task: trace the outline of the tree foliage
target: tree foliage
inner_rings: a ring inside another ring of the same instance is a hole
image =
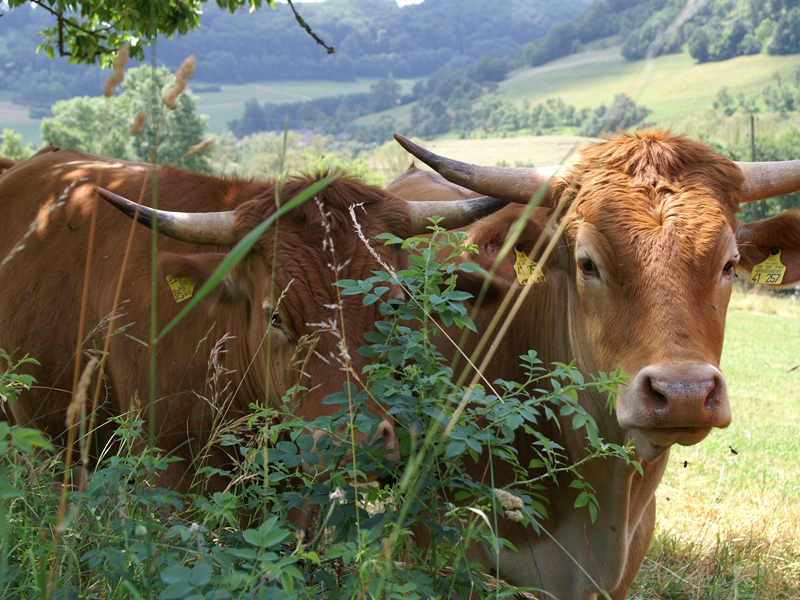
[[[183,91],[173,109],[165,109],[161,99],[175,83],[175,77],[165,68],[138,67],[128,70],[120,87],[120,93],[110,98],[98,97],[80,97],[58,102],[53,106],[53,117],[44,119],[41,126],[42,139],[64,147],[72,147],[89,152],[133,161],[150,162],[150,147],[155,146],[157,150],[157,163],[162,164],[175,163],[193,146],[201,142],[205,127],[204,120],[196,114],[196,97],[189,91]],[[200,171],[209,170],[203,155],[190,155],[180,161],[180,166]],[[138,113],[146,114],[147,118],[140,132],[134,135],[129,134]]]
[[[70,63],[93,64],[99,62],[109,66],[121,45],[130,44],[132,58],[139,60],[144,59],[144,48],[158,35],[172,36],[185,34],[198,27],[206,0],[127,0],[123,3],[100,0],[6,0],[6,4],[12,9],[31,4],[52,15],[52,24],[39,31],[43,41],[38,49],[44,51],[51,59],[56,55],[70,57]],[[216,0],[218,7],[232,12],[247,6],[252,11],[261,7],[264,0]],[[266,0],[269,5],[274,7],[274,0]]]
[[[22,145],[23,138],[22,134],[17,134],[11,129],[5,128],[0,136],[0,140],[2,140],[2,144],[0,144],[0,156],[16,161],[21,161],[26,159],[33,155],[34,151],[32,144]]]

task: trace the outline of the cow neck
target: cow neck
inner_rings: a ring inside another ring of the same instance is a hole
[[[560,475],[557,485],[547,484],[549,518],[542,524],[588,572],[595,581],[602,581],[607,589],[612,589],[629,576],[627,567],[630,547],[646,548],[650,535],[647,512],[654,510],[650,504],[667,462],[668,452],[652,463],[642,463],[644,475],[640,476],[634,468],[619,460],[598,459],[579,466],[580,473],[593,487],[601,500],[601,509],[595,523],[591,522],[588,510],[573,508],[578,491],[569,487],[572,476]],[[518,366],[518,356],[533,348],[545,366],[558,362],[569,363],[580,354],[576,346],[578,337],[573,330],[577,323],[569,315],[570,276],[561,271],[548,271],[546,284],[534,286],[528,293],[516,318],[529,334],[527,341],[520,336],[493,342],[499,347],[485,375],[491,380],[498,378],[520,380],[524,378],[524,370]],[[594,588],[589,579],[573,569],[564,572],[550,561],[561,563],[571,562],[564,552],[546,536],[539,536],[530,528],[523,528],[505,519],[500,519],[501,534],[508,539],[525,555],[524,547],[529,549],[527,559],[510,552],[500,560],[507,563],[506,576],[518,570],[510,565],[524,559],[528,561],[523,572],[529,573],[538,568],[543,582],[564,577],[577,579],[564,582],[564,597],[589,597]],[[619,426],[615,415],[606,409],[606,398],[588,389],[580,395],[580,402],[595,419],[605,441],[623,445],[629,436]],[[569,435],[572,430],[571,419],[561,419],[560,430],[552,423],[543,423],[539,429],[544,434],[563,443],[570,461],[576,462],[585,456],[583,435]],[[532,437],[519,433],[516,441],[520,464],[527,464],[535,455],[532,451]],[[510,470],[496,464],[495,474],[497,487],[510,483],[513,476]],[[483,311],[475,318],[478,331],[484,330],[493,316],[492,311]],[[471,336],[466,348],[471,351],[476,344],[476,336]],[[586,366],[578,362],[578,368],[587,376]],[[520,580],[513,583],[530,586],[531,582]],[[488,566],[494,562],[485,556]]]

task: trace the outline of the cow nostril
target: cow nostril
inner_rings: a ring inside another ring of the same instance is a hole
[[[712,383],[712,385],[707,394],[703,404],[704,408],[708,411],[712,411],[717,403],[717,384],[715,379]]]
[[[647,379],[648,394],[657,409],[661,409],[666,408],[669,404],[669,399],[661,389],[659,391],[660,383],[650,378]]]

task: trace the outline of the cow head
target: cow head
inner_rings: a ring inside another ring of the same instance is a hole
[[[530,221],[516,242],[529,253],[542,233],[553,243],[543,266],[565,282],[564,302],[568,304],[570,348],[582,369],[592,372],[615,370],[619,365],[631,378],[617,400],[617,421],[645,460],[653,460],[674,443],[689,445],[701,441],[713,427],[726,427],[732,418],[724,378],[719,369],[726,313],[734,277],[747,273],[777,248],[787,269],[783,284],[800,281],[800,214],[791,212],[756,223],[742,223],[736,218],[740,203],[800,189],[800,164],[779,166],[733,163],[699,142],[661,132],[646,132],[632,136],[621,136],[579,151],[558,169],[488,169],[441,159],[423,150],[412,152],[452,181],[476,191],[525,203],[551,178],[544,201],[558,217],[547,231],[542,219]],[[481,235],[499,239],[496,244],[474,239],[480,248],[501,246],[511,222],[498,214],[481,227]],[[498,274],[506,281],[513,281],[512,257],[501,258]]]
[[[427,216],[442,215],[447,227],[460,227],[503,206],[506,202],[488,198],[459,202],[408,203],[386,192],[344,175],[310,200],[288,212],[263,234],[249,253],[225,277],[204,302],[206,309],[236,337],[229,362],[241,371],[239,385],[240,410],[246,412],[250,403],[267,397],[276,406],[287,391],[294,388],[291,409],[307,421],[337,412],[339,407],[321,402],[328,395],[342,391],[343,382],[361,383],[361,374],[367,360],[355,351],[364,343],[364,334],[381,318],[378,305],[364,306],[359,296],[340,296],[334,282],[344,279],[366,279],[386,265],[402,269],[407,259],[402,249],[375,241],[377,235],[387,231],[401,237],[427,232]],[[219,213],[170,213],[141,207],[104,189],[96,188],[103,197],[131,217],[139,210],[139,221],[149,226],[157,220],[159,232],[187,243],[227,247],[234,245],[277,211],[276,192],[286,203],[314,182],[314,177],[291,178],[279,191],[269,184],[256,196],[238,202],[235,211]],[[181,254],[161,254],[159,263],[162,274],[190,278],[200,287],[228,255],[224,251]],[[359,442],[378,438],[391,459],[400,458],[392,421],[386,417],[375,432],[357,434]],[[387,413],[377,400],[371,397],[365,408],[378,417]],[[355,233],[353,214],[360,225],[366,243]],[[388,295],[397,297],[401,291],[392,289]]]

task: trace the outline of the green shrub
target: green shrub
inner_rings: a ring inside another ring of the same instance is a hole
[[[464,556],[468,543],[484,543],[499,550],[505,542],[497,537],[491,515],[501,514],[500,497],[512,495],[520,508],[515,517],[536,529],[549,511],[544,491],[555,477],[567,475],[580,493],[575,510],[588,510],[593,520],[600,509],[594,491],[565,459],[558,444],[539,433],[538,426],[559,416],[571,418],[573,429],[585,432],[588,461],[612,456],[631,462],[630,449],[603,442],[593,419],[577,401],[577,391],[591,386],[607,393],[611,407],[617,386],[625,380],[620,372],[587,381],[572,365],[556,364],[548,372],[532,351],[520,358],[527,374],[525,382],[494,382],[497,395],[480,387],[464,388],[453,384],[452,371],[435,345],[439,324],[475,329],[463,303],[470,295],[455,288],[458,274],[479,271],[473,263],[457,264],[466,247],[464,233],[448,234],[435,225],[431,237],[401,240],[388,233],[382,236],[386,243],[401,244],[411,252],[408,267],[397,272],[380,272],[363,281],[338,281],[342,295],[363,295],[364,304],[379,304],[383,316],[358,352],[371,358],[361,389],[350,383],[323,401],[340,407],[336,414],[307,423],[290,412],[292,390],[287,391],[282,409],[254,406],[246,440],[227,433],[218,440],[238,462],[231,473],[205,468],[200,475],[229,477],[229,488],[210,497],[180,494],[154,486],[171,459],[148,447],[142,433],[143,421],[136,411],[117,417],[114,450],[107,449],[92,473],[80,464],[72,475],[77,485],[63,489],[66,511],[56,516],[64,464],[51,454],[36,454],[33,448],[49,446],[38,432],[0,425],[0,490],[10,502],[0,515],[1,594],[3,598],[54,597],[258,599],[337,597],[417,598],[489,595],[485,578]],[[379,441],[359,445],[354,442],[357,430],[373,436],[384,415],[372,415],[361,408],[371,394],[395,420],[404,460],[399,465],[388,461]],[[511,442],[522,432],[534,435],[537,458],[529,466],[518,461]],[[15,373],[18,363],[0,378],[9,401],[33,382]],[[511,467],[517,477],[503,490],[495,489],[495,461]],[[486,481],[473,481],[468,466],[492,456]],[[405,302],[387,296],[392,285],[401,285],[412,300]],[[302,531],[288,516],[293,508],[307,516]],[[426,531],[433,543],[418,546],[412,532]],[[327,432],[315,444],[310,429]]]

